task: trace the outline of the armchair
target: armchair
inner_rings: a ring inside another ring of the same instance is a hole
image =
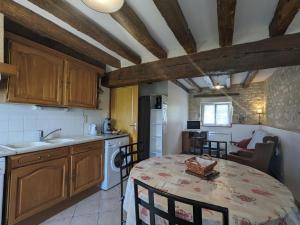
[[[278,143],[278,137],[274,137],[266,136],[263,140],[264,143],[257,143],[255,146],[255,150],[253,151],[241,150],[235,153],[230,153],[228,156],[228,160],[235,161],[235,162],[250,166],[259,170],[267,173],[270,174],[270,167],[271,159],[273,158],[276,147]]]

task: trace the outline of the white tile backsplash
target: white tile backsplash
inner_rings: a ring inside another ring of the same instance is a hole
[[[0,104],[0,144],[10,144],[35,141],[39,140],[39,134],[38,130],[42,130],[46,133],[56,129],[61,128],[62,130],[59,135],[67,137],[88,135],[88,125],[91,123],[96,123],[100,130],[100,126],[105,117],[108,115],[108,108],[104,110],[94,110],[72,109],[67,111],[57,108],[42,108],[42,110],[34,110],[31,105],[7,104]]]
[[[24,129],[23,125],[24,121],[24,116],[19,116],[11,115],[13,116],[9,116],[8,121],[9,126],[8,128],[9,132],[18,131],[23,131]]]

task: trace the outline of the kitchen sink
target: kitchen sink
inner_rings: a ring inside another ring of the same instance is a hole
[[[86,139],[91,139],[91,137],[66,138],[68,137],[64,138],[59,138],[47,139],[42,141],[30,142],[21,143],[4,145],[0,145],[0,151],[3,150],[7,150],[17,152],[17,154],[20,154],[26,152],[35,151],[41,149],[41,150],[46,149],[63,146],[66,142],[66,145],[72,144],[72,142],[81,141],[88,140]]]
[[[54,144],[58,144],[63,143],[70,142],[74,141],[74,139],[66,138],[55,138],[57,139],[53,139],[45,140],[46,143]]]
[[[0,147],[6,148],[12,150],[18,149],[29,148],[38,147],[48,145],[48,143],[42,142],[32,142],[28,143],[24,143],[16,144],[11,144],[2,146]]]

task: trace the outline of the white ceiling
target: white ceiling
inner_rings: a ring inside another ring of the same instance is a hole
[[[268,38],[268,27],[273,16],[278,2],[278,0],[237,0],[237,4],[235,20],[235,27],[233,44],[250,42]],[[198,51],[202,51],[219,47],[218,32],[217,9],[216,0],[178,0],[184,14],[197,44]],[[154,38],[168,53],[168,57],[184,56],[185,52],[166,23],[158,10],[152,0],[127,0],[127,2],[134,10],[145,24]],[[143,63],[158,60],[145,47],[138,42],[121,26],[107,14],[100,13],[90,9],[79,0],[66,0],[98,23],[105,29],[141,56]],[[132,63],[116,54],[88,36],[82,33],[50,14],[26,0],[13,0],[52,21],[67,30],[68,30],[81,38],[121,60],[122,67],[130,66]],[[300,32],[300,14],[299,12],[286,33],[295,33]],[[272,74],[272,70],[264,70],[260,71],[255,81],[262,81]],[[244,80],[246,73],[240,73],[233,76],[233,83],[239,83]],[[202,86],[207,83],[199,78],[194,79]],[[108,67],[108,71],[115,68]]]

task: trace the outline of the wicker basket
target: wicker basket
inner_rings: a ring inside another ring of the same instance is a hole
[[[204,176],[210,173],[214,168],[217,164],[217,161],[211,159],[213,158],[209,157],[209,158],[205,156],[203,157],[199,157],[200,159],[207,160],[211,161],[212,162],[208,164],[210,165],[205,166],[201,165],[198,161],[196,157],[192,157],[192,158],[186,160],[185,163],[187,167],[187,171],[188,170],[194,173],[198,174],[202,176]]]

